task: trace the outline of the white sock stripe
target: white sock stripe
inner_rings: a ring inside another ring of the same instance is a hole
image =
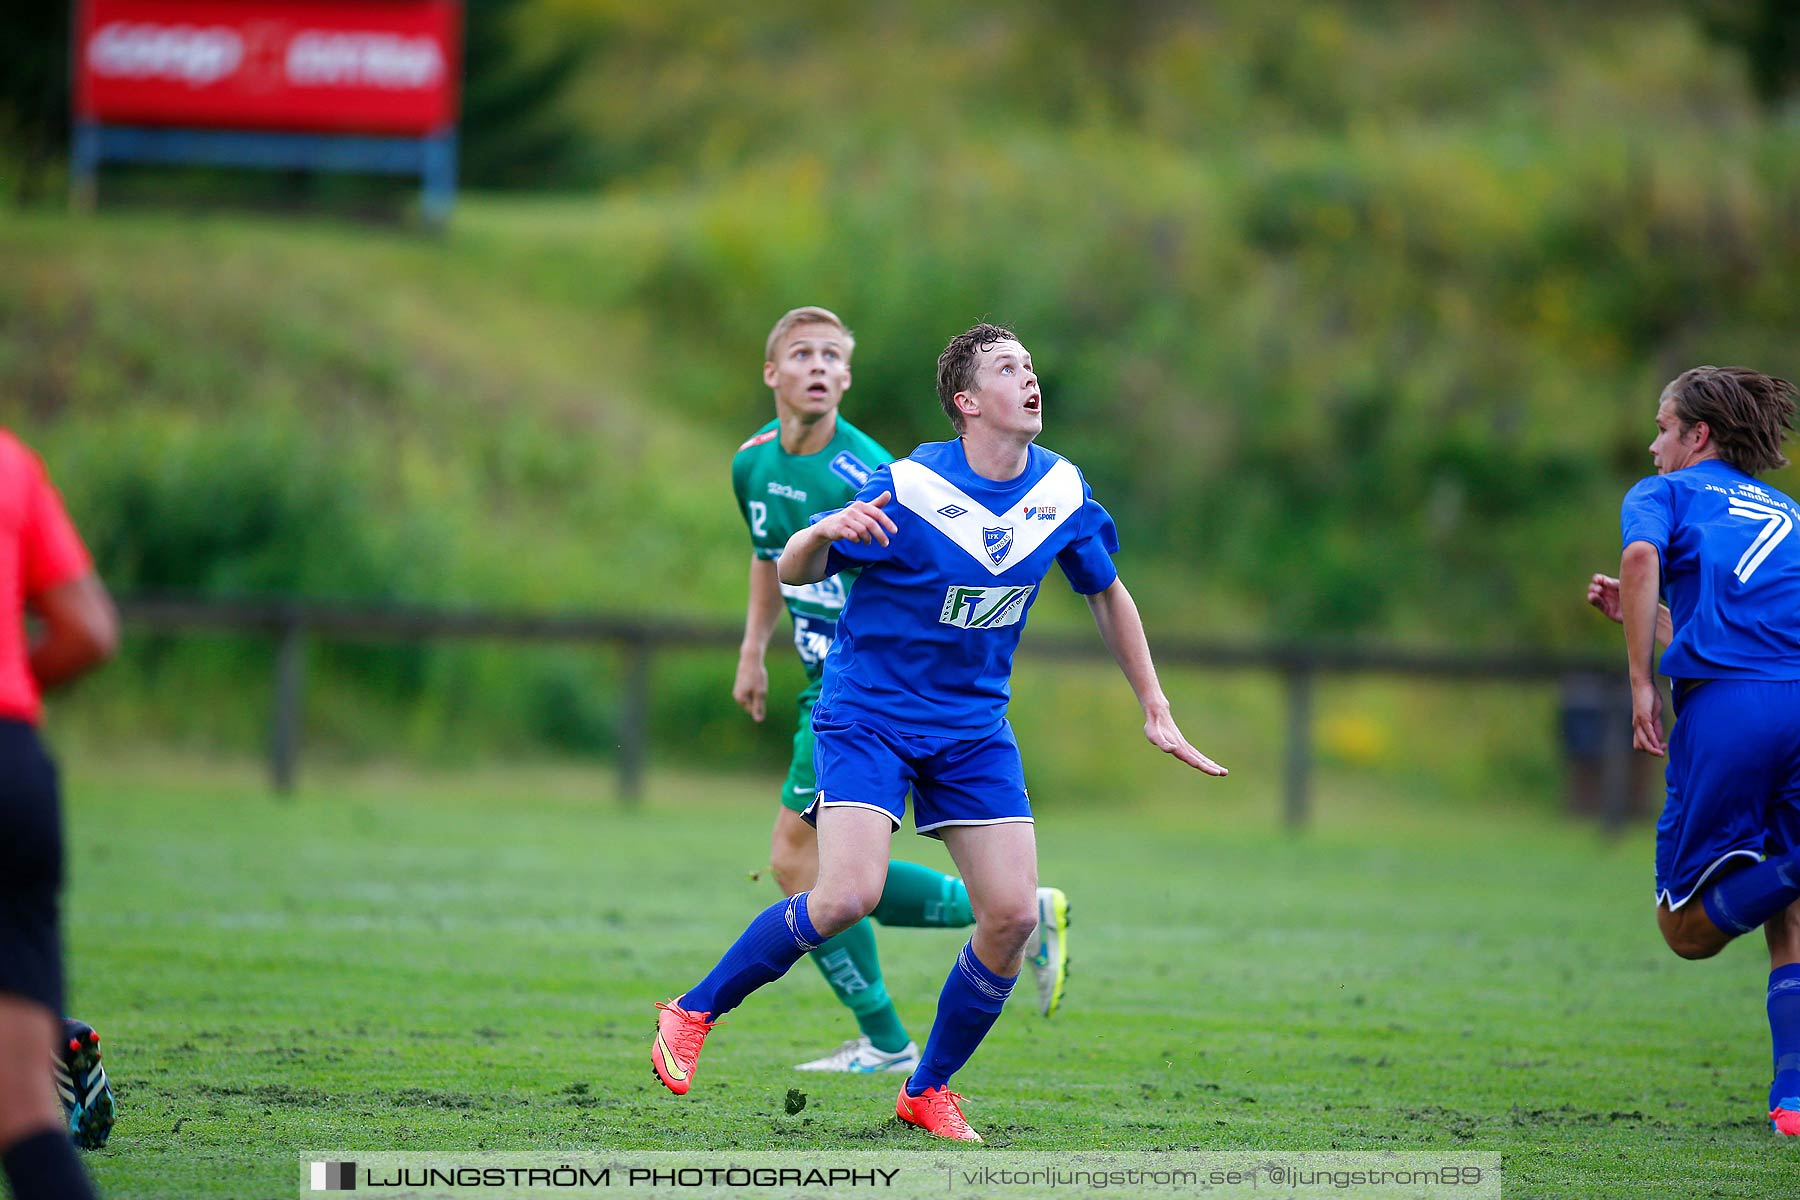
[[[799,897],[807,893],[801,893],[789,899],[785,912],[786,922],[791,936],[796,944],[802,951],[810,952],[823,942],[809,942],[802,934],[798,925],[799,915],[797,909]]]
[[[972,949],[972,943],[967,943],[958,957],[957,965],[964,978],[978,991],[993,1000],[1003,1002],[1010,996],[1011,986],[998,987],[988,980],[979,964],[975,961]]]

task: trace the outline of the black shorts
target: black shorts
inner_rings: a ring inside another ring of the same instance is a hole
[[[58,895],[62,881],[64,849],[56,770],[31,726],[18,721],[0,720],[0,992],[12,993],[40,1003],[59,1016],[63,1011],[63,973],[58,921]]]

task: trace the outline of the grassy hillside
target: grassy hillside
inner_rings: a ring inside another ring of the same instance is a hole
[[[552,302],[510,277],[504,255],[491,247],[456,248],[390,231],[307,223],[144,217],[81,221],[38,215],[8,218],[3,228],[6,416],[23,422],[55,461],[73,504],[84,511],[100,556],[130,586],[296,590],[325,595],[425,596],[581,607],[624,602],[635,589],[684,595],[707,581],[669,547],[687,543],[695,559],[736,542],[714,504],[734,442],[729,429],[707,427],[659,407],[641,386],[643,342],[593,306]],[[269,505],[283,519],[302,511],[337,537],[369,539],[368,547],[277,545],[215,529],[218,545],[181,545],[201,537],[186,502],[216,523],[225,498]],[[119,519],[124,488],[130,504],[155,503],[170,530]],[[758,422],[762,410],[753,360],[741,391],[741,426]],[[684,460],[694,464],[684,480],[662,470]],[[716,590],[687,601],[700,608],[718,598]],[[227,560],[247,550],[258,564]]]
[[[0,213],[0,411],[45,450],[115,587],[737,615],[745,552],[725,480],[729,452],[768,410],[756,370],[769,321],[796,302],[836,307],[861,335],[847,412],[896,450],[944,434],[930,367],[947,334],[982,316],[1015,321],[1045,371],[1048,445],[1076,457],[1125,532],[1124,569],[1157,631],[1478,643],[1613,644],[1577,598],[1587,572],[1616,560],[1617,497],[1643,471],[1656,389],[1684,365],[1740,361],[1794,376],[1792,331],[1800,322],[1800,122],[1754,101],[1735,51],[1706,37],[1685,6],[1221,6],[1205,13],[1138,3],[1098,26],[1077,6],[917,7],[825,21],[786,3],[734,14],[549,0],[523,10],[526,35],[592,39],[590,71],[576,93],[607,187],[587,197],[467,197],[442,238],[332,221],[118,209],[87,220],[39,210]],[[518,656],[475,649],[344,653],[315,651],[313,741],[351,752],[606,751],[612,743],[611,664],[557,652]],[[265,651],[221,643],[143,648],[88,707],[94,729],[249,746],[262,715],[228,697],[264,685]],[[778,731],[748,732],[727,699],[729,662],[671,665],[655,719],[671,745],[698,735],[728,759],[779,755]],[[1081,607],[1058,594],[1038,621],[1082,623]]]
[[[279,595],[723,615],[737,603],[745,555],[729,501],[728,462],[736,433],[659,409],[638,384],[646,341],[593,309],[537,299],[481,247],[462,252],[393,231],[311,224],[139,216],[86,223],[42,214],[1,220],[0,419],[23,429],[49,459],[108,579],[116,589]],[[610,664],[549,652],[521,657],[480,650],[350,653],[321,650],[311,729],[324,745],[453,747],[528,744],[589,750],[610,742]],[[266,658],[254,645],[141,646],[106,694],[137,693],[110,724],[240,746],[259,736],[261,712],[215,701],[265,678]],[[740,426],[764,420],[753,359]],[[191,704],[144,704],[165,683],[191,692]]]

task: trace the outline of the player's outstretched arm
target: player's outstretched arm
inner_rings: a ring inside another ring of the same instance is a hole
[[[1145,714],[1144,734],[1151,744],[1192,767],[1210,775],[1225,776],[1230,772],[1194,748],[1184,737],[1172,717],[1169,703],[1162,691],[1152,661],[1140,615],[1123,581],[1116,579],[1104,591],[1086,597],[1104,642],[1131,686]]]
[[[1655,682],[1653,639],[1658,624],[1657,613],[1660,584],[1660,553],[1654,545],[1643,541],[1634,541],[1625,547],[1622,555],[1619,593],[1626,639],[1633,707],[1633,748],[1659,756],[1664,754],[1661,719],[1661,698]]]
[[[782,600],[774,561],[751,556],[745,626],[733,688],[733,700],[758,723],[764,720],[769,681],[766,666],[766,652],[782,608]]]
[[[1623,623],[1623,613],[1619,579],[1596,572],[1591,578],[1587,593],[1588,603],[1605,616],[1616,623]],[[1672,640],[1672,618],[1668,606],[1658,603],[1654,640],[1660,646],[1667,647]]]
[[[886,547],[889,543],[889,534],[897,532],[897,526],[883,510],[892,498],[891,492],[884,491],[872,501],[854,500],[844,508],[795,533],[785,546],[777,565],[779,580],[787,585],[801,585],[825,579],[829,548],[834,541],[849,540],[864,544],[874,542]]]

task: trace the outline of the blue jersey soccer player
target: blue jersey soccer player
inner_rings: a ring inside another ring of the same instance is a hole
[[[896,1114],[938,1136],[978,1142],[948,1084],[991,1027],[1012,988],[1038,918],[1034,827],[1016,741],[1005,717],[1013,655],[1037,589],[1053,564],[1086,596],[1102,637],[1138,697],[1150,743],[1206,774],[1227,773],[1183,738],[1156,677],[1139,615],[1111,560],[1119,545],[1113,523],[1072,463],[1033,444],[1042,427],[1042,396],[1030,357],[1009,329],[983,324],[953,338],[938,362],[938,398],[960,437],[925,446],[877,471],[851,504],[794,533],[777,564],[782,582],[798,586],[853,567],[862,571],[840,618],[814,714],[818,792],[806,815],[818,829],[819,867],[815,885],[761,912],[707,976],[661,1010],[650,1057],[657,1077],[677,1095],[689,1090],[703,1040],[715,1021],[823,941],[868,915],[882,893],[891,843],[912,792],[916,830],[942,839],[962,872],[976,915],[975,932],[950,969],[920,1064],[899,1091]]]
[[[1762,927],[1772,962],[1766,1003],[1775,1059],[1769,1117],[1781,1135],[1800,1136],[1800,615],[1800,504],[1753,477],[1788,462],[1780,449],[1797,415],[1793,384],[1745,369],[1698,367],[1679,376],[1661,393],[1651,451],[1659,474],[1635,484],[1623,501],[1621,576],[1594,575],[1588,601],[1625,627],[1633,703],[1634,747],[1663,756],[1661,705],[1652,663],[1655,642],[1666,643],[1660,670],[1671,679],[1678,719],[1667,747],[1667,803],[1658,825],[1655,869],[1658,925],[1670,948],[1684,959],[1710,958],[1737,936]]]
[[[752,542],[745,632],[734,684],[734,698],[757,722],[765,718],[768,687],[765,654],[783,606],[788,609],[808,684],[799,697],[793,753],[771,837],[771,867],[785,896],[811,888],[818,868],[816,833],[801,817],[816,793],[812,718],[824,661],[854,572],[800,587],[781,585],[775,562],[793,534],[808,524],[809,514],[845,505],[891,455],[840,415],[839,406],[850,385],[854,335],[833,312],[810,305],[788,311],[777,321],[766,339],[762,378],[773,394],[776,417],[739,447],[732,464],[733,487]],[[918,1065],[919,1054],[886,990],[871,920],[890,926],[962,928],[975,920],[963,882],[921,864],[891,862],[882,896],[873,913],[815,949],[811,955],[838,1000],[854,1014],[861,1033],[821,1058],[799,1064],[800,1070],[905,1074]],[[1059,889],[1044,887],[1037,892],[1041,922],[1030,952],[1043,1015],[1053,1015],[1062,997],[1067,965],[1067,898]]]

